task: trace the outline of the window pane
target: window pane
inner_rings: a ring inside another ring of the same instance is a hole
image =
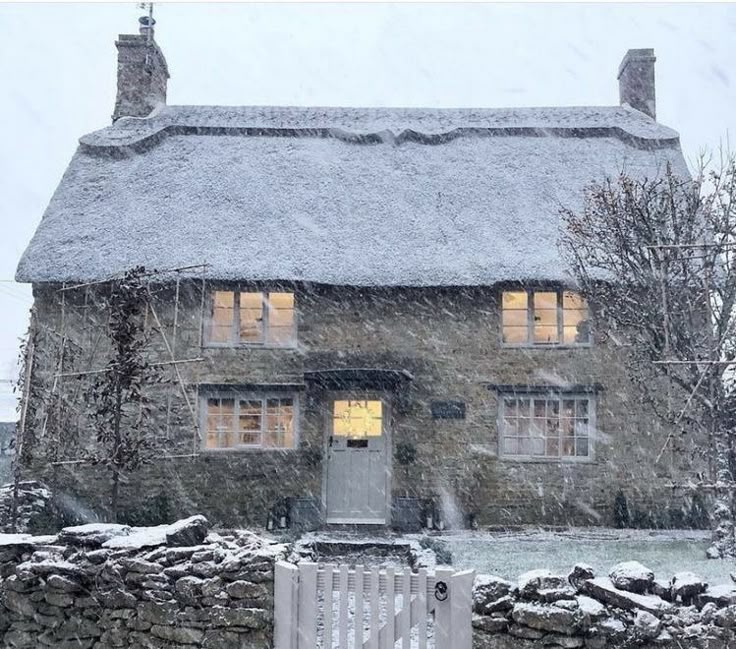
[[[504,402],[504,415],[507,417],[515,417],[517,414],[517,403],[516,399],[511,399],[505,398],[503,404]]]
[[[518,399],[518,410],[519,416],[524,417],[530,417],[530,399]]]
[[[576,416],[580,418],[587,417],[588,413],[588,399],[580,399],[576,401]]]
[[[518,454],[527,456],[531,454],[530,452],[531,446],[529,438],[518,438]]]
[[[519,309],[526,310],[528,305],[526,300],[528,300],[526,291],[504,291],[502,295],[502,306],[503,310],[510,309]]]
[[[513,437],[506,437],[503,441],[503,453],[506,455],[518,455],[518,439]]]
[[[289,398],[275,398],[267,400],[266,407],[266,430],[264,436],[264,446],[283,448],[293,448],[294,444],[294,438],[293,434],[294,426],[294,413],[293,400]]]
[[[505,328],[509,326],[516,327],[522,327],[526,328],[528,325],[528,312],[525,310],[504,310],[502,314],[502,321]]]
[[[543,419],[546,415],[546,401],[539,399],[535,399],[533,403],[534,407],[533,411],[534,413],[534,417],[541,418]]]
[[[220,399],[215,398],[207,400],[207,433],[205,443],[208,448],[224,448],[232,446],[234,443],[233,435],[234,429],[234,400],[230,399]]]
[[[546,455],[552,457],[559,457],[559,438],[555,436],[556,437],[548,437],[546,441]]]
[[[588,457],[589,453],[589,446],[587,438],[578,438],[576,441],[576,455],[579,457]]]
[[[534,342],[542,344],[557,343],[559,338],[558,325],[557,292],[544,292],[538,291],[533,293]]]
[[[558,314],[557,309],[535,309],[534,316],[534,322],[536,327],[537,325],[544,326],[550,326],[556,329],[558,320],[557,316]]]
[[[502,338],[504,343],[519,344],[528,342],[529,338],[528,327],[529,329],[528,314],[528,296],[526,291],[504,291],[502,295]]]
[[[294,339],[295,327],[294,297],[293,293],[281,293],[269,293],[268,308],[268,317],[267,336],[268,342],[276,344],[286,344]]]
[[[588,343],[590,338],[588,317],[588,309],[586,301],[580,294],[574,292],[566,291],[563,294],[563,310],[564,342],[567,344],[584,343]]]
[[[294,294],[289,292],[271,292],[269,295],[269,301],[271,308],[285,310],[294,310]]]
[[[567,400],[563,400],[563,416],[571,418],[575,416],[575,400],[565,399]]]
[[[586,303],[583,297],[578,293],[569,291],[565,291],[563,294],[563,309],[587,309]]]
[[[535,311],[542,309],[557,309],[557,292],[547,292],[535,291],[533,294],[533,302]]]
[[[575,437],[562,437],[562,455],[566,457],[575,456]]]
[[[240,306],[239,315],[240,321],[239,334],[241,342],[261,342],[263,335],[263,294],[260,292],[240,292]]]
[[[240,409],[239,414],[239,426],[240,438],[239,443],[245,445],[257,445],[261,444],[262,415],[262,404],[261,400],[241,400],[239,404]]]
[[[210,342],[230,342],[232,338],[233,325],[234,319],[234,293],[231,291],[215,291],[213,295],[213,307],[210,334]]]
[[[353,438],[377,436],[382,435],[382,401],[345,401],[339,400],[334,402],[333,409],[333,434],[337,436],[344,436]]]
[[[557,326],[534,326],[534,343],[558,343],[558,333]]]
[[[519,344],[528,342],[528,326],[520,327],[512,327],[504,326],[503,331],[503,343]],[[525,316],[526,318],[526,311]]]
[[[584,344],[589,342],[590,336],[587,312],[581,311],[564,311],[563,317],[564,325],[564,343],[569,344],[581,343]]]

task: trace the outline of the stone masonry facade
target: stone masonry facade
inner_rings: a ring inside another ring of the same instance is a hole
[[[311,498],[319,504],[323,496],[325,434],[330,388],[309,379],[315,371],[339,368],[372,368],[402,371],[400,383],[370,388],[390,405],[391,450],[388,454],[392,496],[433,498],[450,493],[460,510],[481,525],[546,524],[613,524],[614,497],[620,490],[627,497],[630,509],[646,513],[640,524],[659,525],[670,510],[682,507],[687,495],[671,487],[703,467],[698,465],[697,444],[676,438],[656,464],[667,433],[641,401],[625,370],[623,349],[594,327],[594,345],[575,348],[510,348],[500,344],[500,288],[360,288],[302,284],[277,287],[295,292],[299,340],[294,348],[210,347],[205,340],[212,289],[253,286],[205,282],[204,309],[201,282],[182,280],[177,301],[173,284],[154,286],[154,307],[166,338],[153,332],[152,361],[177,359],[202,359],[176,365],[180,378],[169,365],[171,383],[151,389],[160,407],[156,412],[156,459],[122,481],[123,500],[147,511],[163,501],[169,518],[202,512],[219,525],[265,525],[270,511],[286,498]],[[497,385],[563,389],[569,385],[594,387],[597,415],[593,459],[573,462],[561,460],[524,461],[499,458]],[[299,399],[297,449],[206,451],[201,446],[201,396],[208,386],[245,386],[249,389],[285,390]],[[94,370],[104,363],[104,312],[95,306],[105,289],[99,286],[63,292],[64,308],[58,286],[35,285],[35,321],[39,330],[61,332],[66,345],[79,348],[77,370]],[[36,412],[26,425],[34,447],[26,449],[26,469],[68,500],[104,516],[107,473],[77,461],[43,431],[44,413]],[[72,414],[61,424],[62,436],[72,435],[82,447],[94,437],[83,404],[74,404],[85,378],[61,377],[53,388],[72,402]],[[31,381],[50,388],[58,367],[58,344],[52,353],[37,352]],[[433,419],[432,401],[463,402],[464,418]],[[417,451],[413,464],[402,467],[394,455],[398,443],[411,443]],[[55,463],[47,460],[51,442],[62,450]]]

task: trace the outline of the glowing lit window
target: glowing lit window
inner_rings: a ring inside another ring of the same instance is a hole
[[[552,290],[510,290],[502,292],[502,307],[501,314],[503,343],[511,345],[530,344],[539,346],[570,345],[586,345],[590,343],[589,318],[587,303],[582,296],[572,291]]]
[[[333,407],[333,435],[354,438],[377,437],[382,435],[383,408],[381,400],[335,400]]]
[[[256,292],[234,291],[214,291],[212,298],[212,313],[209,331],[209,342],[223,344],[249,344],[271,346],[291,346],[296,342],[295,294],[288,292]]]
[[[206,402],[205,429],[204,447],[208,449],[230,449],[254,447],[259,448],[295,448],[295,422],[296,412],[294,397],[241,395],[237,397],[207,397]]]
[[[562,459],[587,458],[592,457],[591,422],[593,403],[590,397],[564,395],[559,397],[504,397],[500,405],[499,423],[499,435],[500,455],[508,457],[535,458],[558,458]]]

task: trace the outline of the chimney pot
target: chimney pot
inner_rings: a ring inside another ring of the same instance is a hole
[[[117,83],[117,93],[113,116],[113,122],[124,116],[147,117],[155,108],[166,104],[168,69],[164,55],[153,38],[155,19],[144,16],[138,19],[140,34],[121,34],[115,44],[118,50]]]
[[[656,120],[655,72],[654,68],[656,59],[653,49],[629,49],[624,57],[620,65],[618,73],[620,105],[626,104]]]
[[[154,33],[154,27],[157,21],[153,18],[148,16],[142,16],[138,18],[139,24],[139,34],[148,36],[149,31],[152,37]]]

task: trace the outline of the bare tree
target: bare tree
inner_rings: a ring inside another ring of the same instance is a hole
[[[121,278],[113,281],[107,307],[109,315],[108,330],[111,352],[104,372],[97,374],[90,387],[87,396],[96,430],[97,447],[89,459],[105,466],[111,474],[110,507],[114,521],[118,518],[121,480],[127,472],[134,471],[150,459],[151,440],[155,418],[151,417],[152,404],[146,388],[160,381],[160,375],[147,359],[146,350],[150,335],[145,330],[145,313],[148,305],[149,293],[142,279],[146,274],[142,266],[129,271]]]
[[[563,210],[564,231],[560,248],[598,319],[613,340],[623,346],[632,378],[638,383],[643,396],[669,426],[669,437],[663,441],[662,451],[675,435],[683,431],[697,432],[709,441],[710,476],[699,486],[714,493],[712,508],[713,540],[708,557],[736,557],[734,534],[734,478],[735,396],[733,373],[736,344],[734,304],[736,289],[736,160],[727,156],[714,166],[701,164],[695,179],[677,177],[669,166],[661,176],[653,179],[635,179],[626,175],[589,187],[582,211]]]

